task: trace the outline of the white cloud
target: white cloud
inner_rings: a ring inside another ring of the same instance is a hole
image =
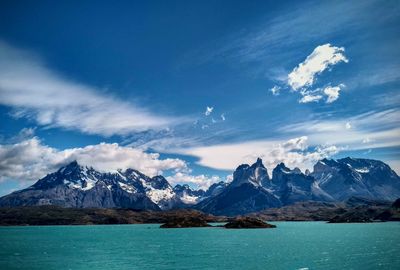
[[[348,129],[351,129],[352,127],[350,123],[351,122],[347,122],[345,126],[347,130]]]
[[[171,185],[182,184],[186,184],[193,185],[197,188],[204,189],[202,190],[207,190],[210,185],[223,181],[220,176],[208,176],[203,174],[199,175],[190,175],[186,173],[182,172],[177,172],[176,174],[172,176],[168,176],[167,179]]]
[[[341,62],[348,62],[348,60],[343,53],[345,48],[341,47],[335,47],[328,43],[323,45],[317,46],[311,54],[307,57],[305,61],[301,63],[296,67],[294,68],[292,72],[288,74],[288,83],[291,88],[296,91],[302,88],[312,86],[315,80],[315,76],[321,73],[328,68]]]
[[[291,167],[298,167],[302,169],[309,168],[318,160],[332,155],[338,152],[340,149],[332,145],[320,146],[313,149],[309,149],[308,144],[308,138],[305,136],[300,137],[284,141],[265,140],[226,144],[213,145],[209,146],[194,147],[185,149],[175,149],[175,152],[194,156],[199,158],[198,164],[207,167],[224,170],[233,170],[239,165],[243,163],[253,164],[258,157],[261,157],[266,167],[271,171],[278,163],[283,162]]]
[[[370,149],[386,147],[395,147],[400,146],[400,124],[399,111],[395,109],[378,112],[374,111],[354,116],[350,118],[333,120],[318,120],[302,122],[286,126],[279,129],[279,131],[285,134],[306,134],[309,140],[312,145],[323,145],[327,143],[349,148],[349,150],[353,150]],[[348,123],[352,128],[346,128]],[[349,123],[356,123],[353,125]]]
[[[222,120],[223,121],[227,120],[226,119],[224,114],[221,114],[220,116]]]
[[[339,92],[344,85],[342,83],[341,85],[333,87],[329,86],[325,88],[324,89],[323,91],[324,93],[327,97],[326,103],[331,103],[335,101],[339,98]]]
[[[321,98],[322,100],[322,96],[320,95],[315,95],[305,94],[299,101],[299,103],[303,103],[318,102]]]
[[[280,93],[281,87],[275,85],[275,86],[270,89],[270,92],[275,96],[279,95]]]
[[[171,158],[161,159],[159,153],[147,153],[135,148],[121,146],[115,143],[103,143],[95,145],[91,145],[81,148],[72,148],[63,150],[59,150],[45,145],[36,137],[13,144],[0,145],[0,180],[11,179],[9,180],[29,181],[36,180],[66,164],[74,160],[83,165],[90,166],[98,170],[106,172],[130,168],[136,169],[150,176],[158,175],[167,170],[182,171],[187,171],[187,165],[185,161]]]
[[[40,125],[78,130],[85,133],[109,136],[116,134],[124,134],[151,129],[161,129],[183,120],[156,115],[150,112],[142,106],[118,99],[108,94],[102,93],[94,87],[75,82],[60,76],[48,69],[44,63],[37,57],[28,52],[13,48],[0,41],[0,104],[14,108],[16,117],[26,117],[35,121]]]
[[[207,116],[208,116],[213,112],[214,108],[215,107],[211,107],[207,106],[206,109],[205,113],[203,113]]]

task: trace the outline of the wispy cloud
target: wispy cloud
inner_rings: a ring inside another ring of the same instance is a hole
[[[400,146],[400,114],[399,110],[392,109],[380,112],[371,112],[365,113],[348,118],[344,118],[332,120],[316,120],[298,123],[285,126],[279,129],[284,134],[304,134],[308,136],[310,143],[314,145],[333,144],[339,146],[346,147],[350,150],[370,149],[386,147],[395,147]]]
[[[51,127],[59,127],[77,130],[90,134],[98,134],[108,136],[116,134],[122,135],[150,129],[161,129],[179,122],[184,119],[160,116],[148,111],[144,106],[121,100],[108,94],[101,93],[94,87],[66,79],[52,71],[37,57],[31,53],[14,48],[0,41],[0,104],[15,108],[15,117],[25,117],[36,121],[39,125]]]
[[[304,93],[303,97],[299,100],[299,103],[304,103],[317,102],[321,99],[324,98],[320,95],[313,95],[308,93]]]
[[[249,141],[245,142],[204,146],[182,149],[176,149],[175,151],[183,154],[195,156],[199,159],[198,164],[207,167],[224,170],[232,170],[242,163],[253,163],[259,157],[263,158],[265,165],[270,169],[280,162],[284,162],[289,166],[303,169],[311,167],[315,161],[332,155],[338,152],[340,149],[333,145],[320,146],[313,149],[309,148],[308,143],[308,138],[305,136],[300,137],[288,140],[271,140]]]

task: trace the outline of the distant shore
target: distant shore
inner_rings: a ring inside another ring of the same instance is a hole
[[[190,209],[183,209],[164,211],[140,211],[132,209],[77,208],[64,208],[57,206],[28,206],[24,207],[0,207],[0,226],[48,225],[78,225],[123,224],[139,224],[154,223],[161,224],[178,218],[191,217],[198,217],[210,223],[219,222],[227,222],[234,217],[219,216],[213,215]],[[352,223],[386,221],[400,221],[400,212],[399,208],[388,205],[359,205],[351,206],[338,204],[311,202],[302,202],[280,208],[271,208],[255,213],[251,213],[242,216],[247,216],[261,219],[267,221],[326,221],[332,223]]]

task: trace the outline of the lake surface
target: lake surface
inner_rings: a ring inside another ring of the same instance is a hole
[[[143,225],[66,226],[0,227],[0,269],[153,269],[302,269],[400,269],[400,222],[394,222],[367,224],[328,224],[321,222],[274,222],[278,227],[274,229],[232,230],[216,228],[160,229],[157,224]]]

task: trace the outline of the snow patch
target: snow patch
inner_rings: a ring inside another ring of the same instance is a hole
[[[124,190],[129,193],[135,193],[136,191],[137,190],[133,187],[124,183],[120,182],[118,182],[119,186]]]
[[[356,172],[361,173],[369,173],[369,169],[367,168],[358,168],[360,169],[355,169]]]

